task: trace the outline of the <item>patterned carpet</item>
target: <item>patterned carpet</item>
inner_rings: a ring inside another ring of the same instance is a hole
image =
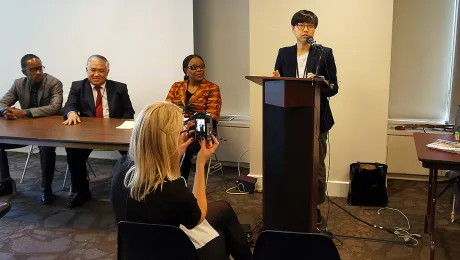
[[[97,176],[90,184],[94,199],[83,207],[74,210],[66,209],[65,204],[68,199],[68,184],[65,191],[60,191],[66,166],[65,157],[58,156],[53,188],[58,198],[52,206],[43,206],[40,202],[40,171],[38,155],[32,156],[23,185],[19,183],[26,156],[22,153],[9,153],[11,173],[18,183],[18,194],[13,199],[13,209],[0,220],[0,259],[5,260],[12,259],[23,260],[84,259],[116,259],[116,227],[109,199],[110,193],[111,172],[114,161],[95,159],[89,160]],[[426,209],[427,183],[412,181],[388,180],[389,207],[401,209],[410,220],[412,232],[423,236],[419,244],[413,248],[397,245],[353,239],[335,240],[342,259],[347,260],[370,259],[374,260],[387,259],[429,259],[429,240],[427,235],[423,233],[424,214]],[[451,205],[450,200],[451,192],[449,191],[438,201],[436,232],[437,250],[436,259],[460,259],[460,224],[450,222]],[[262,206],[262,194],[244,195],[229,195],[225,193],[225,188],[219,175],[210,176],[208,189],[210,201],[221,199],[227,200],[233,205],[241,222],[251,224],[253,228],[261,218]],[[403,240],[390,234],[374,229],[360,223],[335,206],[331,205],[328,226],[329,231],[335,234],[367,238],[382,239],[402,242]],[[377,214],[377,208],[348,207],[344,198],[333,198],[335,202],[344,207],[358,217],[369,222],[388,227],[406,227],[406,219],[396,211],[387,210]],[[224,168],[228,187],[236,180],[237,172],[235,168]],[[323,215],[327,214],[328,205],[322,208]]]

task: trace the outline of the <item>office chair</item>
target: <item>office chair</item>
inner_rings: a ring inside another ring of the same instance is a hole
[[[166,225],[137,223],[125,221],[118,222],[118,239],[117,260],[156,260],[171,259],[192,260],[196,260],[200,259],[195,247],[187,235],[180,229],[178,227]]]
[[[21,185],[22,184],[25,176],[30,158],[31,155],[34,154],[39,153],[39,149],[37,146],[31,145],[30,146],[25,164],[22,176],[20,180]],[[89,168],[94,177],[96,178],[96,175],[91,165],[88,161],[86,161],[87,165]],[[63,186],[62,189],[64,189],[66,182],[68,171],[68,165],[65,173]]]
[[[317,259],[340,260],[340,256],[334,243],[330,238],[322,234],[310,233],[303,233],[279,231],[265,230],[259,234],[255,247],[253,257],[254,260],[303,259]]]

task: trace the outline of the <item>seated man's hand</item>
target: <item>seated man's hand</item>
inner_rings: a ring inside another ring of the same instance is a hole
[[[8,108],[4,110],[3,115],[5,119],[13,119],[22,118],[26,116],[27,114],[28,113],[24,110],[19,109],[14,107],[8,107]]]
[[[74,124],[75,125],[79,123],[81,123],[81,122],[80,118],[76,112],[70,112],[68,115],[67,121],[66,119],[62,124],[65,125],[70,125]]]
[[[275,77],[280,77],[280,74],[278,70],[277,70],[273,72],[272,71],[272,76]]]
[[[10,119],[7,117],[12,116],[12,114],[8,112],[8,107],[6,108],[2,111],[2,116],[6,119]]]

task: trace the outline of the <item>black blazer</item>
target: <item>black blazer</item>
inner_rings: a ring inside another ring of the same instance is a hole
[[[87,78],[80,81],[76,81],[72,83],[68,98],[63,111],[65,119],[67,118],[67,114],[72,111],[79,113],[80,117],[96,117],[96,111],[93,93],[89,80]],[[133,119],[135,112],[131,103],[126,84],[110,80],[106,80],[106,90],[109,109],[109,114],[110,118],[118,118]]]
[[[324,76],[331,84],[331,88],[321,90],[320,121],[320,132],[323,133],[331,129],[334,124],[334,121],[330,107],[328,98],[337,94],[338,90],[337,71],[333,53],[331,48],[323,47],[323,52],[317,76]],[[280,47],[275,65],[275,70],[279,71],[281,77],[296,77],[297,63],[297,45],[281,48]],[[311,47],[309,53],[307,60],[307,75],[309,72],[316,74],[316,70],[321,51]]]

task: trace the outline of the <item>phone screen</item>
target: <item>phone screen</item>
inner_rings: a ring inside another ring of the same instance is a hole
[[[195,122],[196,126],[196,131],[199,132],[205,133],[206,132],[205,129],[205,119],[200,118],[195,120],[197,121]]]

